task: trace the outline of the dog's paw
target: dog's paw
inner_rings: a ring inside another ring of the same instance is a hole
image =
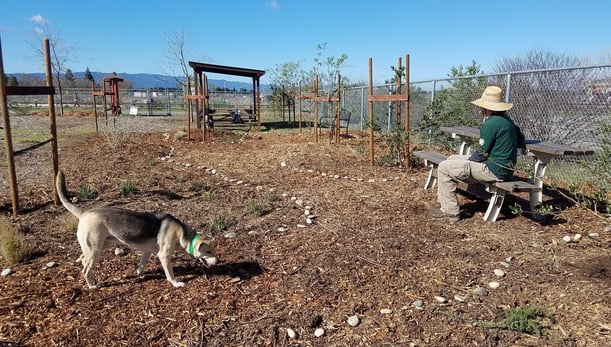
[[[175,288],[184,287],[185,285],[185,283],[184,282],[174,281],[173,280],[172,284]]]

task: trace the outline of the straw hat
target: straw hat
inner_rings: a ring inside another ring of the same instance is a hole
[[[493,111],[507,111],[513,107],[513,103],[507,103],[500,101],[502,100],[501,96],[502,92],[501,88],[494,86],[487,86],[482,95],[479,99],[472,101],[471,103],[477,106]]]

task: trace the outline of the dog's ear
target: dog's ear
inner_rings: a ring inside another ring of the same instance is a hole
[[[212,247],[207,243],[202,241],[199,245],[198,248],[199,253],[203,255],[210,256],[214,256],[214,252]]]

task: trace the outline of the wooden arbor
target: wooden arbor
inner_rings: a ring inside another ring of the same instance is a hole
[[[52,77],[49,40],[45,38],[43,46],[46,69],[46,86],[6,86],[2,56],[1,41],[0,44],[0,98],[2,117],[4,129],[6,154],[7,158],[8,174],[11,196],[13,217],[17,215],[19,208],[18,190],[16,178],[14,155],[30,149],[36,148],[50,142],[52,143],[52,150],[53,170],[54,170],[52,187],[55,205],[59,204],[59,199],[54,182],[59,169],[56,119],[54,98],[55,90],[52,81]],[[8,95],[48,95],[48,101],[51,139],[42,142],[20,151],[14,153],[13,148],[10,121],[7,98]]]
[[[195,100],[195,107],[198,121],[197,123],[199,128],[201,124],[199,117],[200,113],[206,117],[208,116],[209,108],[209,101],[207,79],[204,72],[239,76],[252,78],[253,88],[252,99],[253,109],[257,122],[258,129],[260,129],[261,121],[261,113],[260,78],[265,74],[264,70],[249,69],[245,68],[217,65],[194,62],[189,62],[189,65],[193,68],[195,85],[195,95],[185,95],[186,100]],[[206,140],[209,129],[209,122],[203,122],[202,131],[203,129],[203,139]]]
[[[103,100],[103,109],[106,121],[108,121],[108,116],[107,111],[110,109],[113,116],[113,121],[115,120],[114,116],[115,117],[121,114],[121,110],[119,98],[119,88],[118,83],[124,81],[124,79],[119,77],[112,77],[103,79],[102,87],[102,91],[95,91],[95,83],[96,82],[92,81],[92,88],[93,102],[95,121],[96,129],[96,133],[98,130],[97,109],[96,100],[96,96],[101,96]],[[110,107],[108,107],[107,96],[110,96]]]
[[[403,68],[402,66],[401,57],[398,58],[397,77],[397,92],[393,95],[373,95],[373,85],[372,62],[372,58],[369,58],[369,94],[368,99],[369,105],[370,137],[369,135],[370,145],[370,160],[372,167],[375,163],[374,156],[374,131],[373,102],[390,102],[394,101],[399,103],[397,110],[397,125],[400,125],[400,102],[404,102],[405,108],[405,129],[406,133],[405,148],[405,159],[408,166],[409,164],[409,111],[409,55],[406,55],[405,60],[405,73],[406,77],[405,82],[405,90],[402,94],[401,83],[401,72]]]

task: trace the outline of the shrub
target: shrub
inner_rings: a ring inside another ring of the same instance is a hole
[[[215,232],[219,232],[219,233],[227,229],[227,222],[225,217],[221,215],[218,216],[214,216],[210,218],[210,229]]]
[[[122,196],[126,196],[136,190],[135,186],[132,182],[128,181],[125,181],[121,183],[120,188],[120,192]]]
[[[87,185],[81,185],[78,190],[77,194],[77,198],[81,201],[84,201],[89,200],[96,196],[97,193],[91,186]]]
[[[15,265],[27,259],[32,254],[32,250],[24,234],[16,228],[6,219],[0,219],[0,253],[5,260],[10,265]]]

